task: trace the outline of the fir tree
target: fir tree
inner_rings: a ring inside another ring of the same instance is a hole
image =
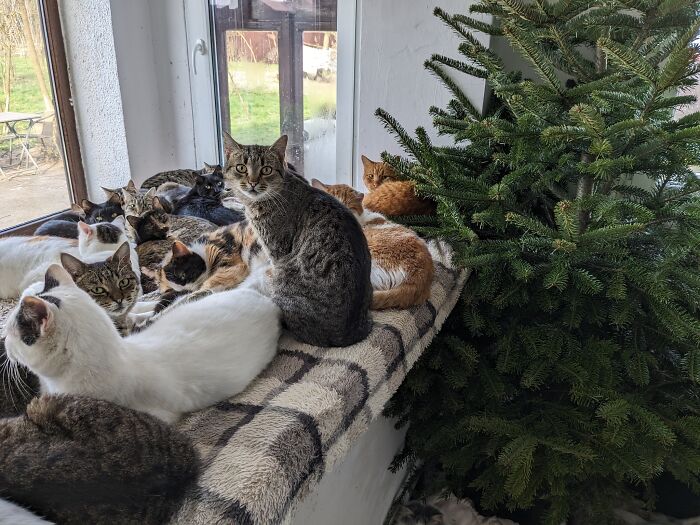
[[[446,238],[454,245],[457,262],[474,270],[447,325],[409,375],[387,411],[410,423],[405,449],[397,464],[413,456],[440,466],[448,487],[459,495],[474,489],[487,509],[541,508],[541,523],[558,524],[567,519],[588,524],[611,520],[611,509],[633,495],[652,502],[651,481],[665,470],[700,493],[700,183],[688,166],[700,165],[700,112],[675,119],[675,110],[696,100],[688,91],[697,85],[700,62],[694,40],[700,29],[699,4],[688,0],[481,0],[470,12],[493,16],[491,24],[466,15],[434,11],[462,40],[459,60],[435,54],[425,65],[455,97],[445,108],[430,108],[436,129],[455,140],[452,147],[436,147],[421,127],[412,136],[390,115],[379,109],[377,115],[396,136],[409,157],[383,156],[405,177],[416,181],[417,191],[439,203],[437,218],[412,222],[419,233]],[[528,73],[508,72],[501,58],[474,38],[478,31],[506,41],[532,65]],[[485,79],[493,97],[485,112],[479,112],[453,79],[462,74]]]

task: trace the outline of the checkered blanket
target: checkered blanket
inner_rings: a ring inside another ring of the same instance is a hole
[[[437,332],[456,303],[467,276],[465,271],[451,268],[449,249],[434,242],[430,246],[435,262],[435,276],[429,303],[408,310],[373,312],[374,326],[368,338],[353,346],[342,348],[320,348],[298,343],[287,335],[281,339],[279,353],[265,371],[240,395],[202,411],[189,415],[178,427],[193,440],[203,462],[198,483],[191,490],[173,523],[180,525],[249,524],[269,524],[281,522],[296,502],[334,466],[380,413],[410,369]],[[13,302],[0,301],[0,327]]]
[[[282,338],[278,355],[267,369],[241,394],[232,399],[190,416],[180,424],[180,429],[192,438],[204,462],[198,484],[191,492],[174,523],[186,525],[240,524],[269,524],[281,522],[296,502],[334,466],[382,410],[455,305],[467,276],[466,272],[452,269],[449,263],[449,252],[434,243],[431,248],[437,266],[429,303],[408,310],[373,312],[374,327],[366,340],[346,348],[320,348],[299,343],[287,336]]]

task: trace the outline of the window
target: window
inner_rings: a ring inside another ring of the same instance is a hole
[[[243,144],[270,144],[281,134],[289,135],[288,158],[307,178],[315,177],[327,182],[336,182],[336,130],[338,65],[337,0],[212,0],[211,10],[216,51],[216,77],[218,88],[218,103],[222,128]]]
[[[0,6],[0,76],[2,87],[2,99],[0,107],[0,231],[30,234],[37,225],[38,220],[69,208],[71,203],[86,196],[86,191],[73,111],[70,102],[69,84],[58,9],[57,0],[1,0]]]

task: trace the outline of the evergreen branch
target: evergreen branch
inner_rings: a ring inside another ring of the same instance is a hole
[[[645,58],[632,49],[623,47],[618,43],[608,38],[601,38],[598,42],[598,47],[602,49],[620,65],[628,71],[637,75],[653,85],[657,80],[657,76],[652,66],[647,62]]]
[[[378,108],[375,112],[375,116],[379,118],[384,125],[386,129],[395,135],[405,150],[409,153],[418,161],[421,157],[421,151],[420,146],[392,116],[388,114],[385,110]]]
[[[439,78],[471,116],[476,119],[480,119],[481,115],[461,89],[442,69],[438,64],[432,61],[426,61],[424,64],[425,68],[432,72],[436,76]]]
[[[502,35],[501,29],[492,24],[486,23],[464,15],[458,14],[454,14],[452,19],[457,22],[467,26],[474,30],[487,34],[494,36],[498,36]]]
[[[561,94],[562,92],[561,84],[556,74],[552,65],[539,49],[534,39],[529,35],[511,26],[503,27],[503,32],[508,38],[511,43],[530,63],[538,73],[541,78],[547,82],[554,91]]]
[[[435,54],[431,56],[430,62],[435,63],[439,63],[471,76],[479,78],[487,78],[488,74],[487,70],[480,69],[465,63],[442,55]]]

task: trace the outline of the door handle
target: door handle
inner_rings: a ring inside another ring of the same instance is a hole
[[[195,45],[193,46],[191,55],[191,59],[193,70],[194,75],[197,75],[196,57],[197,53],[205,56],[208,52],[207,46],[204,40],[200,38],[195,41]]]

